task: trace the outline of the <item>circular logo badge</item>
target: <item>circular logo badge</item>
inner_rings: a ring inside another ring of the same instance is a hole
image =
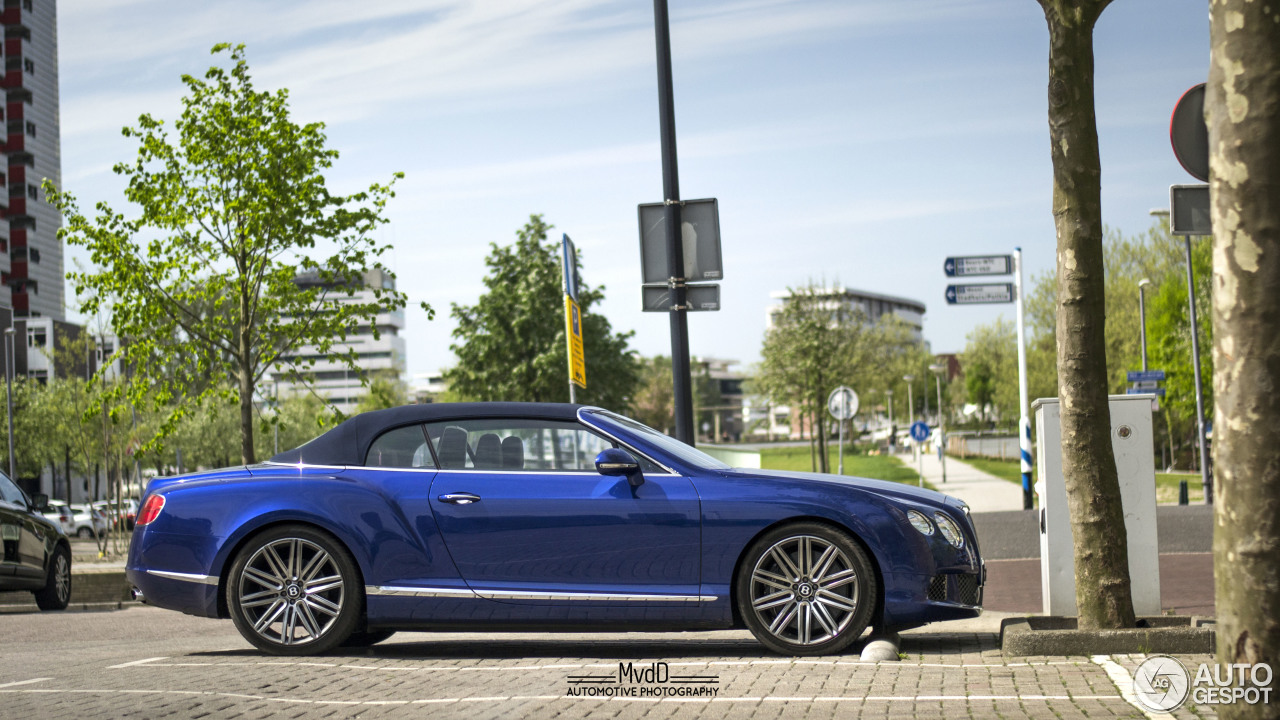
[[[813,591],[812,587],[807,583],[802,583],[798,589],[799,594],[803,597],[808,597],[812,595]]]
[[[300,593],[299,588],[295,585],[290,584],[287,588],[287,593],[290,598],[297,598]]]
[[[1186,701],[1190,690],[1190,675],[1180,661],[1170,656],[1159,655],[1148,658],[1140,664],[1134,674],[1133,689],[1138,700],[1144,707],[1157,712],[1170,712],[1179,707]]]

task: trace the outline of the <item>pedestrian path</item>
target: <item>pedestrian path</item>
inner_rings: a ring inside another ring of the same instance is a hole
[[[910,453],[898,456],[905,464],[919,471],[922,463],[924,479],[940,491],[958,498],[967,503],[972,513],[1023,510],[1022,488],[1018,485],[980,470],[968,464],[950,457],[946,458],[946,482],[943,481],[943,467],[936,452],[926,452],[920,464]]]

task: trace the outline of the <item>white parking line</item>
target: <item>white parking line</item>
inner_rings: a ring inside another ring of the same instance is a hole
[[[264,666],[269,667],[311,667],[392,672],[495,672],[514,671],[521,672],[564,669],[610,669],[616,667],[616,663],[581,663],[571,664],[496,666],[445,666],[423,665],[372,666],[360,664],[297,661],[161,662],[168,657],[156,657],[108,666],[108,670],[142,666],[149,668],[188,667]],[[668,662],[668,667],[735,667],[768,665],[875,667],[883,663],[854,661],[814,660],[767,660],[707,661]],[[1020,662],[992,665],[975,663],[963,664],[939,663],[912,663],[899,661],[887,664],[895,669],[925,668],[984,669],[989,670],[1049,666],[1074,666],[1088,663],[1084,661],[1068,661]]]
[[[168,659],[168,656],[159,656],[161,657],[156,657],[133,661],[115,665],[109,666],[106,669],[117,669],[137,666],[163,660]]]
[[[36,678],[27,680],[10,682],[8,683],[0,684],[0,688],[5,688],[24,685],[46,681],[53,678]]]
[[[276,697],[209,691],[152,690],[135,689],[0,689],[0,694],[11,693],[50,694],[55,693],[192,695],[233,698],[295,704],[384,706],[388,705],[466,703],[501,703],[506,702],[576,700],[580,699],[612,702],[695,703],[758,703],[762,702],[783,703],[802,703],[829,702],[833,703],[902,702],[963,702],[1011,700],[1016,701],[1066,701],[1093,700],[1126,702],[1125,698],[1118,695],[956,695],[882,696],[856,696],[842,697],[820,696],[771,696],[696,698],[666,697],[603,697],[579,698],[559,695],[474,697],[437,698],[402,700],[339,701]]]

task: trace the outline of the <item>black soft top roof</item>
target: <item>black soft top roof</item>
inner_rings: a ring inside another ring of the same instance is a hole
[[[387,430],[406,425],[436,421],[499,417],[575,420],[582,405],[554,403],[478,402],[474,403],[435,403],[408,405],[394,408],[363,413],[349,419],[303,446],[277,454],[269,460],[275,463],[346,466],[363,464],[369,446],[373,440]]]

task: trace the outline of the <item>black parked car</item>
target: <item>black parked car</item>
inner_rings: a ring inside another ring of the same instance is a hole
[[[0,591],[28,590],[33,592],[37,605],[43,610],[62,610],[68,606],[71,589],[71,554],[68,539],[57,523],[42,516],[40,511],[48,505],[48,497],[41,494],[30,498],[4,474],[0,472],[0,536],[3,542],[3,557],[0,563]]]

